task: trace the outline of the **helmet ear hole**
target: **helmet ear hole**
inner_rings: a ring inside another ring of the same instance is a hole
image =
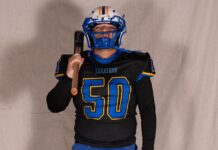
[[[119,41],[120,35],[116,38],[115,45],[118,46],[119,45]]]

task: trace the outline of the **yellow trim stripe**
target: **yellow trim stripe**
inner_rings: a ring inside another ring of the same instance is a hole
[[[108,6],[105,7],[106,11],[106,15],[108,18],[109,13],[109,9]]]
[[[154,76],[156,74],[147,72],[142,72],[142,74],[149,75],[150,76]]]
[[[102,7],[99,7],[98,10],[98,15],[101,16],[102,14]]]
[[[60,74],[56,74],[55,77],[65,76],[64,75],[63,73],[62,73]]]

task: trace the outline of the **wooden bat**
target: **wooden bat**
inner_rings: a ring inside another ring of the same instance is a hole
[[[83,50],[83,45],[84,35],[82,31],[75,31],[74,38],[74,54],[80,54]],[[78,92],[78,85],[79,69],[79,64],[80,63],[76,62],[73,67],[74,67],[74,72],[72,81],[71,94],[74,96],[76,96]]]

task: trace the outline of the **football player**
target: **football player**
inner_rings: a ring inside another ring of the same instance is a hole
[[[89,16],[84,21],[82,26],[84,34],[87,40],[88,46],[90,49],[74,55],[62,55],[57,63],[55,75],[58,80],[57,85],[47,94],[47,104],[50,111],[55,113],[64,111],[73,97],[73,102],[76,110],[75,129],[75,142],[72,146],[72,150],[137,150],[135,133],[137,125],[136,114],[136,107],[138,106],[141,118],[142,142],[142,150],[154,150],[154,146],[156,127],[156,120],[155,105],[152,86],[150,78],[155,75],[155,71],[152,60],[148,52],[142,52],[124,49],[120,47],[123,34],[127,31],[124,15],[120,15],[116,10],[108,6],[100,6],[93,10]],[[73,65],[78,61],[80,65],[78,89],[79,89],[78,95],[74,96],[71,95],[71,82],[73,79]]]

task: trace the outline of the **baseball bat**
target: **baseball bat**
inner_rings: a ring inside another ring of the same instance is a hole
[[[74,38],[74,54],[80,54],[83,50],[83,45],[84,35],[82,31],[75,31]],[[73,67],[74,68],[73,79],[72,79],[71,94],[74,96],[76,96],[78,92],[78,85],[79,69],[79,64],[80,63],[76,62]]]

